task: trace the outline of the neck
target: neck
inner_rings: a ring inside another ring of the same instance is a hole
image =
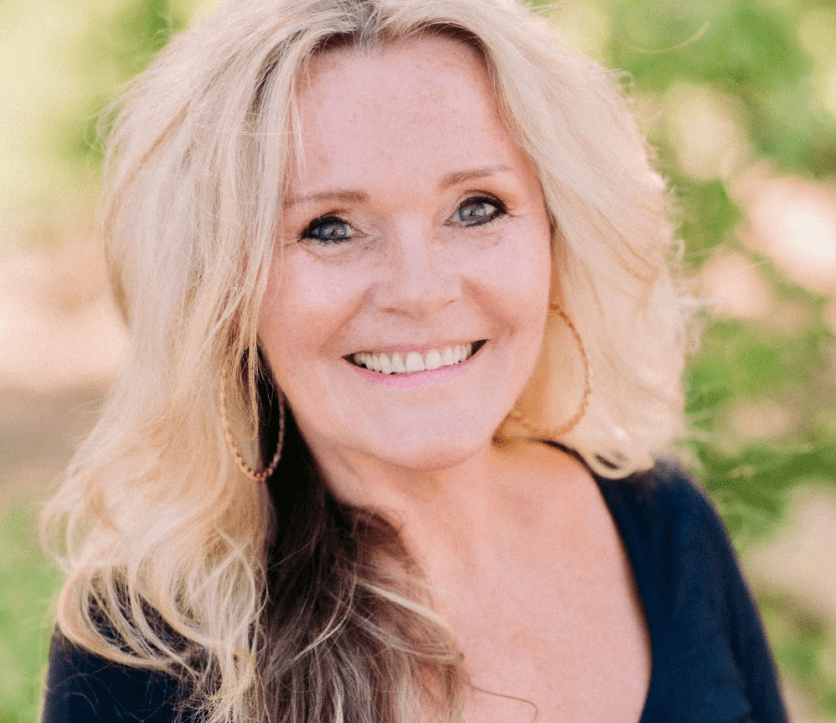
[[[500,447],[488,442],[474,454],[457,464],[443,469],[415,470],[396,467],[380,460],[359,456],[328,454],[326,450],[312,450],[332,491],[338,499],[350,505],[375,511],[393,525],[399,532],[408,552],[430,578],[462,568],[495,568],[499,558],[525,556],[542,530],[562,523],[555,517],[562,515],[557,490],[581,479],[589,480],[588,473],[577,460],[564,452],[537,442],[518,441]]]

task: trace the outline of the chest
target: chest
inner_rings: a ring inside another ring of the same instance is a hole
[[[628,575],[599,575],[585,581],[571,575],[565,588],[546,589],[545,580],[532,581],[526,589],[517,589],[477,601],[466,617],[458,617],[455,631],[471,686],[467,699],[466,720],[484,723],[512,723],[533,721],[535,712],[538,723],[565,722],[636,723],[640,718],[649,685],[651,662],[649,641],[643,614]]]

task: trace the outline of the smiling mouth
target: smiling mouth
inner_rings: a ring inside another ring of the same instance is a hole
[[[468,360],[480,350],[486,340],[480,340],[475,342],[432,349],[422,353],[416,351],[387,353],[383,352],[359,352],[345,357],[348,361],[356,366],[380,373],[391,375],[400,375],[433,370],[444,367],[454,366]]]

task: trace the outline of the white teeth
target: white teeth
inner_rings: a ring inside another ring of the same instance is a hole
[[[425,366],[426,370],[433,370],[441,367],[442,363],[442,358],[440,353],[436,350],[432,350],[427,353],[425,360]]]
[[[380,371],[385,374],[390,374],[392,370],[392,365],[388,355],[384,354],[379,355]]]
[[[420,354],[414,351],[408,353],[405,363],[407,373],[412,373],[426,370],[424,360]]]
[[[407,352],[405,360],[399,351],[392,354],[363,352],[355,353],[351,358],[355,364],[376,372],[386,374],[400,374],[420,372],[458,364],[470,358],[473,346],[471,342],[464,345],[447,346],[442,349],[431,349],[423,355],[414,351]]]

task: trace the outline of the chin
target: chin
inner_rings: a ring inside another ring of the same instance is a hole
[[[408,470],[418,473],[431,473],[442,472],[459,466],[482,453],[492,445],[493,429],[486,433],[463,435],[460,428],[457,433],[451,434],[445,430],[438,434],[404,437],[398,440],[391,440],[378,445],[372,454],[383,462],[404,470]]]

